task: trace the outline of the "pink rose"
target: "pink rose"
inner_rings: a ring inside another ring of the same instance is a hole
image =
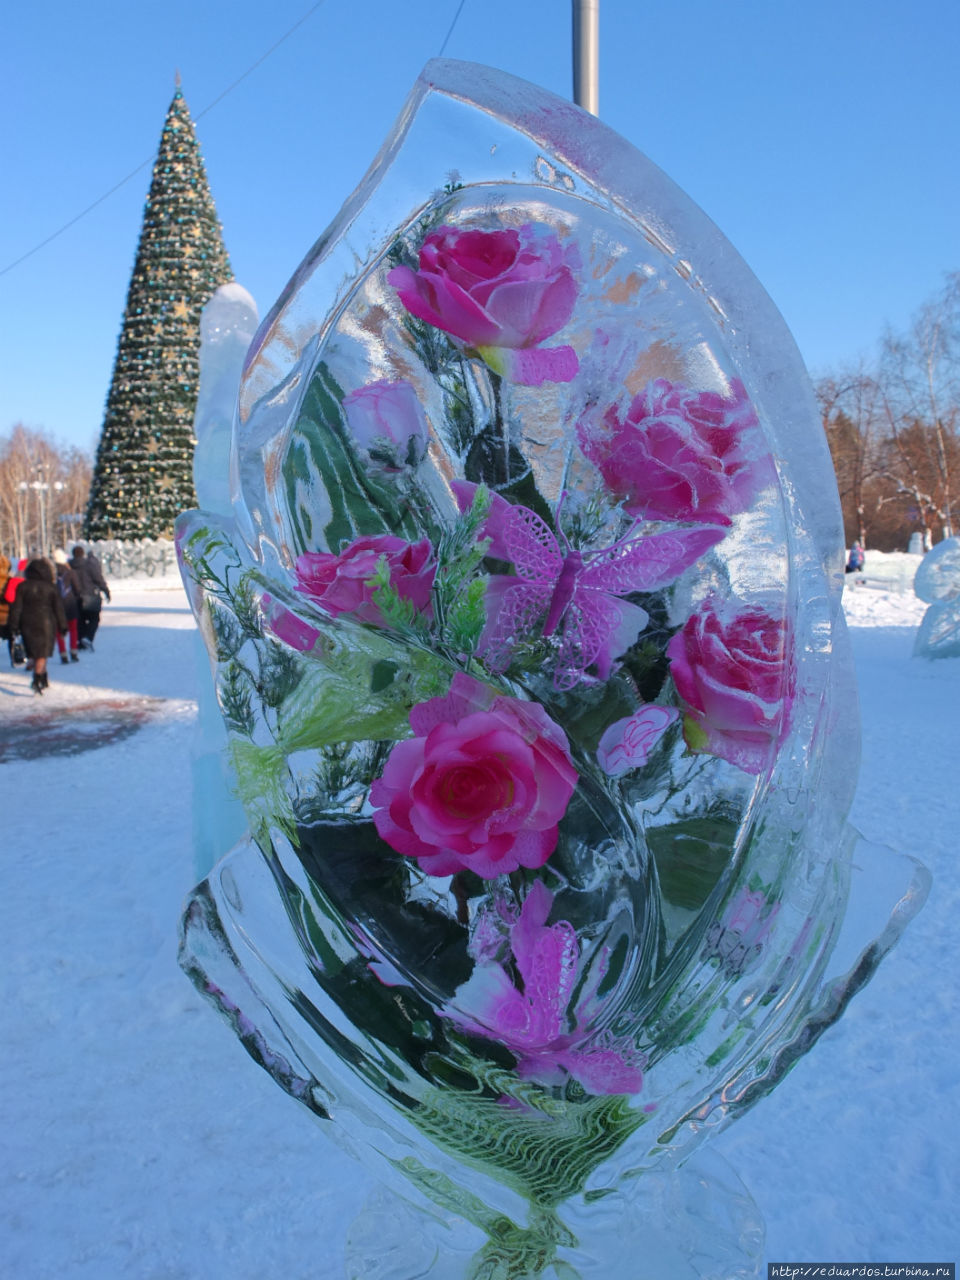
[[[684,736],[690,749],[717,755],[749,773],[760,774],[769,766],[774,751],[788,731],[793,697],[787,626],[782,618],[776,618],[756,607],[728,616],[720,613],[714,601],[709,598],[668,643],[667,652],[676,689],[686,706]]]
[[[525,385],[540,385],[543,381],[568,382],[577,374],[578,360],[571,346],[541,349],[538,345],[564,327],[572,314],[578,291],[571,266],[575,261],[575,252],[563,249],[553,232],[527,223],[522,228],[490,231],[442,226],[427,236],[419,252],[418,271],[402,265],[390,271],[387,278],[409,313],[444,331],[481,356],[497,372]]]
[[[313,552],[301,554],[296,563],[298,589],[312,598],[332,617],[345,612],[377,625],[384,625],[384,619],[373,598],[375,587],[371,584],[382,558],[386,559],[391,584],[401,598],[410,600],[419,611],[429,615],[431,591],[436,569],[430,542],[425,539],[413,545],[389,534],[358,539],[338,554]]]
[[[676,708],[649,704],[643,706],[631,716],[617,721],[610,725],[600,739],[597,750],[597,760],[604,772],[613,777],[621,775],[644,764],[653,748],[666,730],[680,716]]]
[[[310,652],[320,637],[320,632],[305,622],[266,592],[262,597],[261,605],[264,612],[266,628],[286,645],[300,652]]]
[[[549,1086],[563,1083],[569,1074],[593,1094],[633,1094],[642,1087],[641,1058],[633,1045],[606,1037],[592,1037],[583,1029],[594,1015],[594,991],[580,991],[576,1008],[569,1009],[581,979],[580,948],[575,928],[566,920],[547,925],[554,897],[541,881],[533,883],[518,914],[510,907],[480,915],[477,924],[484,936],[478,948],[474,939],[469,947],[477,962],[469,979],[456,990],[453,1004],[444,1011],[461,1026],[479,1036],[500,1041],[517,1059],[518,1076]],[[498,949],[509,953],[502,958],[520,979],[519,987],[507,969],[493,957]],[[596,966],[602,977],[606,970],[605,961]]]
[[[587,415],[578,424],[578,439],[586,457],[598,467],[609,490],[622,499],[628,513],[652,520],[693,520],[727,526],[731,516],[746,509],[755,493],[775,478],[772,460],[765,450],[757,419],[740,380],[731,381],[732,399],[713,392],[697,392],[658,378],[635,397],[621,420],[615,405],[604,413],[602,425]]]
[[[427,422],[413,386],[405,380],[393,381],[382,380],[361,387],[343,396],[342,406],[348,427],[359,444],[368,450],[377,448],[393,456],[401,464],[414,465],[423,458],[428,438]]]
[[[465,674],[456,674],[447,697],[431,699],[412,708],[409,718],[416,737],[396,743],[370,793],[375,825],[381,837],[401,854],[417,859],[424,873],[442,876],[469,869],[487,880],[523,867],[541,867],[557,844],[559,824],[578,782],[565,735],[539,705],[500,695]]]

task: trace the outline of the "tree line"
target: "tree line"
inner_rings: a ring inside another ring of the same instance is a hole
[[[12,560],[48,554],[55,548],[64,547],[82,535],[91,479],[91,463],[87,455],[77,447],[61,445],[46,432],[17,424],[0,442],[0,547]]]
[[[912,533],[920,533],[926,548],[957,531],[960,520],[960,273],[951,273],[938,293],[923,305],[905,332],[885,331],[875,359],[825,376],[815,384],[838,484],[848,546],[857,539],[863,546],[882,551],[907,550]]]

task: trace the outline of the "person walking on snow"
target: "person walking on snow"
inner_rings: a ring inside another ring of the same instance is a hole
[[[101,606],[101,594],[106,596],[108,603],[111,598],[110,592],[102,573],[99,562],[95,556],[86,557],[84,546],[76,545],[73,550],[73,557],[70,564],[80,584],[79,620],[78,625],[80,647],[93,649],[93,640],[99,625]]]
[[[71,567],[63,550],[57,548],[52,555],[56,566],[56,584],[61,596],[68,628],[70,653],[68,658],[63,633],[57,632],[57,642],[62,664],[79,661],[79,640],[78,625],[81,590],[79,579]]]
[[[52,655],[56,634],[68,628],[60,593],[53,583],[49,564],[44,559],[33,559],[26,567],[24,580],[18,587],[10,610],[9,623],[12,633],[21,635],[27,657],[33,660],[33,675],[32,688],[40,695],[48,686],[47,659]]]
[[[19,572],[11,574],[11,563],[8,557],[0,554],[0,640],[5,639],[7,643],[9,657],[11,666],[13,665],[13,643],[16,638],[9,625],[9,612],[13,602],[17,588],[24,579]]]

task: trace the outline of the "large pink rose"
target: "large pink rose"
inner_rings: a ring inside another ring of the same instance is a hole
[[[713,392],[697,391],[657,378],[634,397],[623,418],[612,405],[598,423],[596,415],[586,414],[578,424],[578,437],[585,456],[598,467],[609,490],[623,500],[627,512],[647,519],[690,520],[729,526],[730,517],[746,509],[756,492],[776,477],[756,416],[740,380],[732,379],[730,399]]]
[[[553,232],[527,224],[518,229],[482,230],[442,226],[427,236],[420,250],[417,271],[405,266],[393,268],[387,278],[409,313],[446,332],[470,349],[475,350],[495,371],[525,385],[540,385],[543,381],[566,382],[575,377],[579,363],[571,346],[542,349],[540,343],[563,328],[572,314],[578,290],[571,267],[573,252],[563,249]]]
[[[360,619],[379,625],[384,625],[384,619],[373,598],[375,587],[371,584],[382,558],[386,558],[391,584],[402,598],[410,600],[419,611],[429,614],[431,593],[436,567],[430,542],[426,539],[414,544],[390,535],[359,538],[338,554],[313,552],[301,554],[296,563],[299,590],[311,597],[331,616],[349,613]]]
[[[523,867],[537,868],[547,860],[557,844],[559,824],[578,782],[565,735],[539,705],[500,695],[465,674],[456,674],[449,694],[414,706],[409,716],[415,737],[397,743],[369,794],[379,835],[400,853],[416,859],[427,874],[443,876],[469,869],[487,880]]]
[[[377,449],[390,454],[401,464],[413,465],[423,457],[428,439],[427,422],[413,386],[409,382],[381,380],[361,387],[345,395],[342,404],[348,427],[359,444],[368,450]]]
[[[684,732],[689,748],[717,755],[749,773],[760,774],[770,766],[774,750],[784,738],[789,727],[794,694],[787,630],[784,620],[755,607],[731,614],[721,613],[713,600],[709,598],[667,645],[673,680],[686,709]]]

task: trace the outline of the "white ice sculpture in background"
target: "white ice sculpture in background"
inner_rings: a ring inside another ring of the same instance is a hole
[[[247,290],[235,282],[219,287],[204,308],[201,319],[200,376],[194,431],[196,442],[194,457],[194,481],[199,505],[205,509],[229,516],[231,509],[229,466],[233,416],[244,357],[258,326],[257,306]]]
[[[201,321],[200,377],[195,420],[194,482],[199,505],[219,515],[229,516],[231,509],[229,466],[233,417],[244,358],[258,326],[257,305],[247,290],[234,282],[218,288],[203,310]],[[195,650],[198,678],[198,717],[193,750],[193,825],[196,874],[202,878],[245,832],[247,824],[242,807],[233,792],[226,760],[227,737],[214,690],[209,677],[210,666],[203,640],[197,635]]]
[[[952,537],[942,541],[926,553],[917,570],[914,582],[914,591],[918,598],[929,603],[915,640],[914,655],[924,657],[960,657],[960,538]]]

